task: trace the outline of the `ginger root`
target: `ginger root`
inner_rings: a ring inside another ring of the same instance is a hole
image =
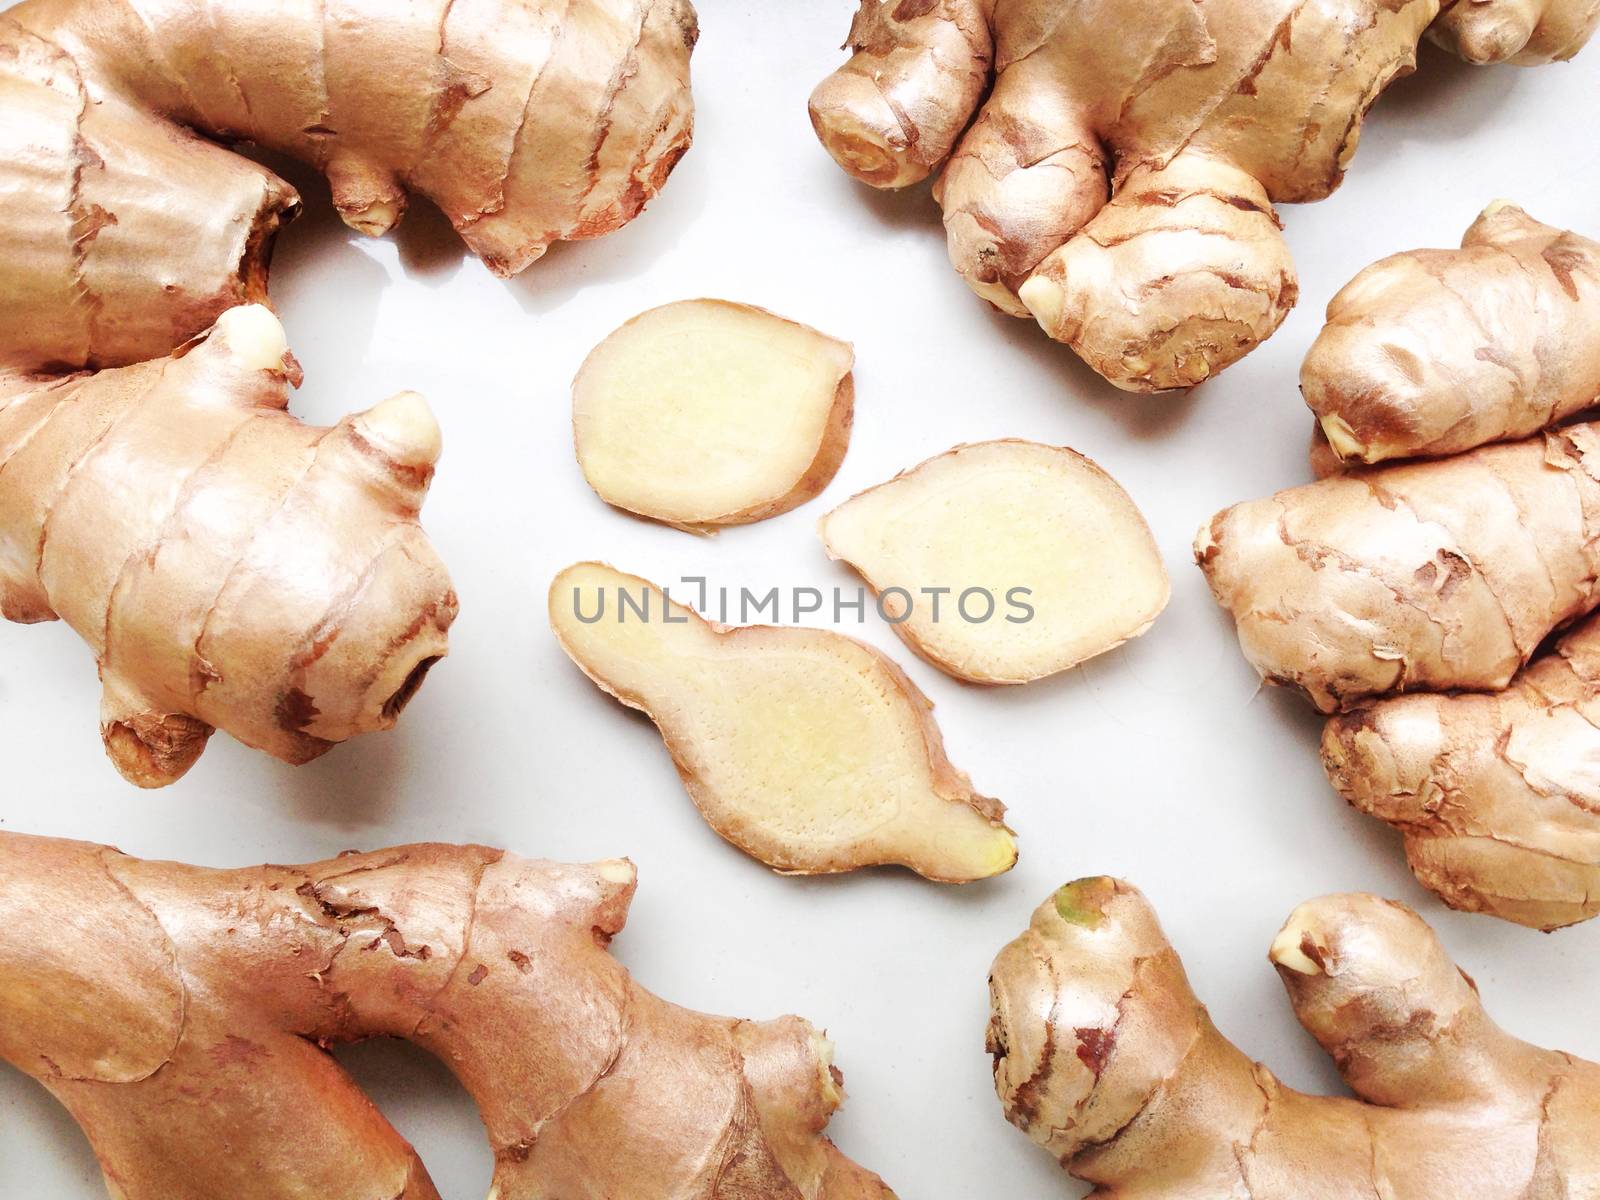
[[[228,310],[209,333],[165,359],[53,380],[11,376],[0,380],[0,613],[14,621],[66,620],[94,652],[104,688],[100,722],[108,755],[127,779],[146,788],[172,783],[194,764],[214,727],[290,763],[304,763],[355,734],[390,727],[446,646],[458,599],[417,519],[440,449],[440,431],[422,398],[403,392],[329,430],[305,426],[284,411],[291,366],[281,325],[266,308],[253,304]]]
[[[992,969],[989,1037],[996,1087],[1007,1117],[1102,1196],[1317,1197],[1321,1200],[1521,1200],[1592,1195],[1600,1166],[1600,1065],[1511,1038],[1488,1019],[1471,980],[1452,963],[1426,924],[1406,907],[1365,894],[1331,896],[1301,905],[1275,940],[1271,955],[1299,1020],[1330,1055],[1357,1099],[1307,1095],[1286,1086],[1224,1038],[1211,1023],[1146,900],[1127,883],[1099,877],[1064,886],[1037,910],[1027,931],[1001,951]]]
[[[384,234],[402,217],[410,191],[436,203],[475,254],[499,275],[522,271],[556,240],[601,236],[630,221],[656,193],[689,143],[692,117],[687,67],[697,28],[689,0],[526,0],[424,0],[394,7],[346,0],[27,0],[0,15],[0,99],[7,117],[0,138],[0,202],[0,362],[31,370],[120,365],[162,355],[239,302],[263,299],[272,234],[300,205],[293,190],[273,174],[197,139],[191,130],[228,142],[249,141],[310,163],[327,176],[342,219],[363,233]]]
[[[589,485],[610,505],[693,532],[711,533],[719,526],[754,522],[789,511],[819,494],[833,478],[847,449],[853,416],[853,350],[848,344],[753,306],[700,298],[668,304],[638,315],[613,332],[587,357],[573,384],[573,419],[577,457]]]
[[[1436,20],[1437,37],[1473,61],[1543,62],[1576,54],[1600,17],[1593,0],[1340,0],[1308,5],[1281,0],[1152,0],[1067,5],[1058,0],[862,0],[848,39],[854,57],[820,84],[810,99],[811,120],[826,149],[853,176],[877,187],[905,187],[935,172],[952,261],[974,291],[1009,315],[1030,316],[1120,389],[1147,391],[1191,387],[1234,362],[1275,331],[1296,299],[1295,273],[1272,205],[1321,199],[1335,190],[1354,151],[1365,110],[1392,79],[1413,69],[1418,41]]]
[[[762,1023],[701,1015],[663,1002],[638,986],[604,948],[623,926],[636,881],[626,860],[567,867],[477,846],[411,845],[301,866],[219,870],[132,859],[109,847],[0,832],[0,1056],[48,1087],[85,1130],[117,1200],[281,1200],[286,1196],[439,1198],[417,1154],[326,1052],[328,1046],[378,1036],[404,1037],[438,1055],[476,1101],[493,1151],[496,1200],[664,1196],[693,1200],[746,1196],[810,1200],[893,1200],[880,1179],[842,1156],[821,1132],[842,1098],[827,1039],[795,1016]]]
[[[1407,860],[1419,880],[1454,908],[1487,913],[1544,931],[1573,924],[1600,914],[1600,617],[1591,617],[1496,694],[1414,695],[1382,699],[1329,720],[1322,736],[1322,758],[1331,782],[1352,806],[1390,823],[1403,833]]]
[[[565,569],[552,583],[549,595],[550,626],[563,649],[602,690],[654,720],[696,806],[717,834],[776,871],[799,874],[839,873],[870,865],[898,864],[939,882],[966,882],[1003,873],[1016,863],[1016,846],[999,802],[975,793],[967,776],[948,763],[928,700],[890,659],[862,642],[826,630],[757,626],[730,628],[704,620],[651,583],[600,564],[584,562]]]
[[[1600,913],[1600,744],[1592,718],[1600,719],[1600,617],[1594,617],[1527,666],[1549,635],[1600,606],[1600,424],[1540,429],[1592,405],[1600,395],[1600,245],[1538,223],[1514,206],[1497,202],[1480,215],[1457,251],[1414,251],[1369,266],[1337,296],[1301,374],[1306,399],[1318,417],[1311,455],[1318,482],[1219,513],[1197,539],[1196,553],[1219,602],[1233,614],[1247,657],[1268,680],[1298,686],[1325,712],[1344,710],[1324,727],[1321,758],[1331,782],[1350,804],[1397,827],[1417,879],[1452,906],[1550,930]],[[1453,456],[1361,469],[1359,461],[1411,455]],[[1472,688],[1497,695],[1385,695]]]
[[[1428,30],[1429,39],[1474,64],[1508,62],[1521,66],[1568,60],[1579,51],[1600,23],[1600,6],[1584,0],[1457,0],[1442,5],[1442,13]]]
[[[957,447],[854,497],[822,518],[818,530],[830,557],[848,561],[873,587],[906,645],[957,679],[993,684],[1020,684],[1062,671],[1144,633],[1166,605],[1171,590],[1154,538],[1130,496],[1094,462],[1072,450],[1017,440],[1002,440]]]
[[[1245,655],[1267,681],[1298,687],[1324,713],[1394,690],[1502,689],[1552,631],[1600,605],[1600,425],[1582,423],[1518,442],[1486,446],[1449,459],[1375,468],[1336,475],[1221,511],[1198,534],[1194,551],[1218,602],[1233,615]]]
[[[1335,453],[1344,460],[1371,463],[1392,458],[1451,455],[1490,441],[1525,437],[1600,401],[1600,243],[1538,223],[1519,208],[1502,202],[1490,206],[1467,231],[1459,251],[1417,250],[1389,257],[1365,269],[1329,302],[1327,323],[1302,364],[1301,389]]]

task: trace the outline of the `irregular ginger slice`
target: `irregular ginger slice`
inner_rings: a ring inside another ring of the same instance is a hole
[[[1148,524],[1125,491],[1093,461],[1069,449],[1016,440],[1000,440],[957,447],[851,499],[823,518],[818,529],[830,557],[850,563],[880,596],[880,608],[907,645],[940,669],[962,680],[992,684],[1022,683],[1060,672],[1145,632],[1169,600],[1169,582]]]
[[[573,383],[574,431],[578,462],[592,488],[610,505],[693,532],[713,532],[716,526],[749,523],[786,512],[816,496],[831,481],[845,455],[853,417],[852,347],[848,344],[754,306],[700,298],[654,308],[628,321],[592,350]]]
[[[695,804],[720,836],[782,873],[831,874],[870,865],[900,864],[939,882],[965,882],[1000,874],[1015,865],[1016,848],[999,802],[975,793],[967,776],[948,763],[929,702],[895,664],[877,650],[835,632],[762,626],[730,628],[706,621],[647,581],[595,562],[572,565],[555,578],[548,596],[552,629],[564,649],[595,684],[656,722]]]

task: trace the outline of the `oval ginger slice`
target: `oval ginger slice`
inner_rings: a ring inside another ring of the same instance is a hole
[[[602,341],[586,359],[573,385],[574,437],[579,464],[589,484],[609,505],[692,532],[712,532],[717,526],[750,523],[786,512],[816,496],[833,478],[846,452],[853,416],[852,348],[849,344],[756,307],[710,298],[667,304],[634,317]]]
[[[822,519],[818,530],[830,557],[848,562],[878,594],[880,609],[908,646],[955,678],[989,684],[1019,684],[1060,672],[1145,632],[1169,600],[1169,582],[1150,528],[1126,492],[1094,462],[1072,450],[1019,440],[1000,440],[957,447],[847,501]]]
[[[899,864],[938,882],[966,882],[1003,873],[1015,864],[1016,847],[999,802],[975,793],[967,776],[949,763],[927,699],[885,654],[839,633],[799,627],[726,627],[705,620],[649,582],[598,563],[580,563],[564,570],[551,584],[549,610],[552,629],[567,655],[603,690],[655,721],[695,804],[717,833],[756,859],[786,874],[838,873],[869,865]]]

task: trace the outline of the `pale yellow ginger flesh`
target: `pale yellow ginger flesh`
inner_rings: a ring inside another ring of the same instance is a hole
[[[1547,930],[1586,920],[1600,913],[1600,617],[1591,617],[1496,694],[1416,695],[1384,699],[1329,720],[1322,737],[1322,758],[1331,781],[1350,804],[1395,826],[1404,835],[1407,858],[1418,879],[1452,906]]]
[[[1065,4],[1060,0],[862,0],[847,39],[853,56],[814,90],[808,107],[819,138],[844,169],[873,187],[906,187],[934,173],[952,261],[974,291],[1008,314],[1033,318],[1119,388],[1142,392],[1193,386],[1242,357],[1277,328],[1296,299],[1295,272],[1272,205],[1321,199],[1336,189],[1355,150],[1365,110],[1392,79],[1411,70],[1425,31],[1472,61],[1547,62],[1576,54],[1600,20],[1596,0],[1209,0],[1124,0]]]
[[[708,622],[649,582],[594,562],[569,566],[553,581],[548,600],[552,629],[565,651],[600,688],[655,721],[694,803],[717,834],[781,873],[837,873],[871,865],[898,864],[939,882],[965,882],[1000,874],[1015,865],[1016,847],[999,802],[974,793],[970,780],[947,760],[929,702],[892,661],[864,643],[827,630],[757,626],[730,628]]]
[[[369,1037],[404,1037],[439,1057],[477,1104],[493,1154],[492,1200],[668,1197],[678,1200],[894,1200],[880,1178],[844,1157],[821,1132],[842,1098],[827,1039],[797,1016],[757,1022],[697,1014],[660,1000],[636,984],[604,948],[623,927],[636,883],[632,864],[615,860],[580,867],[525,859],[490,847],[417,844],[297,866],[218,870],[130,858],[109,847],[0,832],[0,1057],[47,1086],[85,1130],[115,1200],[439,1199],[419,1156],[325,1049]]]
[[[1332,449],[1342,459],[1370,463],[1395,458],[1450,455],[1492,441],[1529,436],[1600,401],[1600,243],[1541,224],[1513,205],[1498,202],[1485,211],[1466,233],[1460,250],[1418,250],[1392,256],[1365,269],[1330,301],[1327,323],[1303,363],[1300,386]]]
[[[637,316],[608,336],[586,359],[573,384],[573,418],[577,458],[587,480],[602,499],[619,508],[690,531],[711,533],[717,526],[749,523],[780,514],[812,499],[830,482],[846,454],[853,415],[853,352],[849,344],[756,307],[708,298],[663,305]]]
[[[957,678],[983,683],[1018,684],[1063,671],[1145,632],[1169,600],[1169,581],[1149,527],[1127,493],[1092,461],[1072,450],[1014,439],[960,446],[856,496],[823,518],[818,530],[830,556],[853,565],[879,594],[881,607],[904,642],[932,663]]]
[[[691,139],[688,63],[697,28],[689,0],[418,0],[398,6],[336,0],[24,0],[0,16],[0,366],[37,371],[120,365],[163,355],[235,304],[264,298],[273,235],[300,206],[294,190],[271,172],[192,135],[191,130],[227,143],[249,141],[306,162],[326,175],[341,218],[360,232],[382,235],[401,218],[411,193],[436,203],[474,254],[502,276],[523,270],[557,240],[596,237],[625,225],[656,194]]]
[[[329,429],[307,427],[285,412],[292,364],[278,320],[262,305],[228,309],[205,337],[168,358],[59,379],[0,377],[0,613],[12,621],[65,620],[91,647],[102,683],[101,729],[110,759],[129,781],[148,788],[171,783],[191,767],[214,727],[286,761],[302,764],[357,733],[390,728],[445,649],[458,604],[450,580],[417,520],[441,447],[439,428],[421,397],[404,392]]]
[[[1064,886],[1036,911],[1028,930],[999,953],[991,972],[992,1013],[988,1036],[997,1092],[1007,1117],[1102,1197],[1237,1197],[1241,1200],[1570,1200],[1592,1196],[1600,1171],[1600,1065],[1517,1040],[1491,1022],[1469,977],[1454,965],[1424,921],[1400,904],[1363,894],[1334,895],[1300,905],[1273,943],[1272,957],[1300,1022],[1327,1052],[1356,1098],[1309,1095],[1288,1087],[1222,1036],[1206,1014],[1146,899],[1126,882],[1099,877]]]
[[[1307,455],[1308,466],[1314,479],[1321,480],[1340,473],[1346,469],[1346,465],[1332,448],[1320,423],[1314,423]]]
[[[1199,533],[1194,550],[1218,602],[1234,617],[1245,656],[1268,681],[1299,688],[1325,713],[1395,690],[1502,689],[1552,631],[1596,607],[1600,595],[1600,425],[1579,424],[1517,442],[1488,446],[1451,458],[1339,474],[1219,512]]]

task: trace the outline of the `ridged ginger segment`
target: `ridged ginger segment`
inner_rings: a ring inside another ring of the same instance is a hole
[[[1117,387],[1140,392],[1191,387],[1231,364],[1273,333],[1297,299],[1296,277],[1273,205],[1322,199],[1336,189],[1355,150],[1364,113],[1389,82],[1414,68],[1417,44],[1429,29],[1472,61],[1546,62],[1575,55],[1600,17],[1594,0],[1244,0],[1063,3],[1059,0],[862,0],[847,41],[853,56],[810,96],[811,121],[826,149],[854,177],[877,187],[906,187],[934,173],[952,261],[974,291],[1012,316],[1031,317]]]
[[[1027,931],[1000,952],[990,974],[992,1013],[988,1037],[997,1092],[1007,1117],[1101,1196],[1317,1197],[1321,1200],[1440,1200],[1520,1200],[1591,1195],[1600,1170],[1600,1065],[1513,1039],[1489,1020],[1471,981],[1449,958],[1427,925],[1405,906],[1364,894],[1331,895],[1298,907],[1274,941],[1271,955],[1299,1021],[1331,1057],[1356,1098],[1313,1096],[1289,1088],[1227,1040],[1213,1025],[1145,898],[1127,883],[1100,877],[1066,885],[1038,908]]]
[[[975,793],[969,779],[947,761],[929,701],[890,659],[863,643],[828,630],[763,626],[727,627],[708,622],[650,582],[597,563],[580,563],[557,575],[548,594],[551,628],[564,650],[601,689],[655,721],[695,805],[718,835],[782,873],[836,873],[879,864],[903,865],[932,880],[965,882],[1001,874],[1015,865],[1016,847],[999,802]]]
[[[13,621],[65,620],[94,652],[103,686],[101,729],[112,762],[130,781],[149,788],[173,782],[194,764],[214,727],[290,763],[306,762],[356,734],[391,727],[433,663],[443,656],[458,603],[449,578],[417,520],[441,447],[439,429],[421,397],[404,392],[329,429],[308,427],[285,412],[291,366],[281,326],[266,308],[251,304],[226,311],[209,334],[164,359],[53,380],[11,376],[0,382],[0,612]]]
[[[818,531],[830,557],[846,561],[869,581],[901,640],[934,665],[955,677],[979,683],[1019,684],[1060,672],[1146,632],[1166,604],[1171,590],[1157,546],[1141,512],[1120,485],[1089,459],[1069,449],[1013,439],[958,446],[852,498],[822,518]]]
[[[697,298],[660,306],[634,317],[605,338],[586,359],[573,384],[573,421],[577,457],[586,479],[602,499],[618,508],[692,532],[713,533],[719,526],[750,523],[789,511],[819,494],[833,478],[846,452],[853,419],[853,350],[849,344],[754,306]]]
[[[379,1035],[409,1039],[446,1063],[478,1106],[493,1153],[495,1200],[655,1195],[710,1200],[736,1195],[808,1200],[893,1200],[879,1178],[845,1158],[821,1133],[842,1098],[826,1039],[796,1016],[761,1023],[702,1015],[665,1003],[637,985],[605,949],[624,924],[636,877],[626,860],[571,867],[477,846],[409,845],[305,865],[216,870],[130,858],[109,847],[0,833],[0,1056],[50,1089],[84,1129],[117,1200],[282,1200],[283,1196],[439,1198],[423,1163],[325,1048]]]
[[[1336,475],[1223,510],[1198,533],[1194,551],[1219,604],[1233,616],[1245,655],[1267,681],[1295,687],[1326,713],[1392,690],[1503,689],[1551,632],[1596,607],[1600,596],[1600,426],[1582,423],[1518,442],[1486,446],[1447,460],[1388,466]]]
[[[1245,654],[1266,679],[1296,686],[1333,717],[1323,729],[1322,760],[1331,782],[1349,803],[1399,829],[1413,873],[1449,905],[1548,930],[1600,914],[1600,746],[1595,729],[1600,618],[1591,617],[1542,656],[1532,658],[1552,634],[1595,610],[1600,503],[1595,424],[1559,425],[1600,399],[1600,246],[1501,201],[1487,206],[1455,250],[1418,250],[1390,256],[1363,271],[1332,300],[1324,328],[1302,366],[1302,390],[1316,417],[1310,462],[1319,482],[1225,510],[1199,533],[1195,552],[1218,600],[1234,617]]]
[[[7,115],[0,156],[0,303],[17,314],[0,335],[0,362],[32,371],[120,365],[162,355],[239,302],[263,299],[273,233],[300,205],[292,188],[267,171],[200,140],[248,141],[304,161],[326,175],[342,219],[365,234],[384,234],[400,220],[412,192],[437,204],[475,254],[500,275],[522,271],[557,240],[600,236],[630,221],[658,191],[691,138],[688,63],[697,28],[689,0],[420,0],[396,6],[358,0],[26,0],[0,15],[0,93]]]
[[[1581,49],[1600,23],[1600,5],[1591,0],[1458,0],[1443,6],[1442,14],[1429,29],[1429,38],[1473,64],[1508,62],[1518,65],[1532,65],[1569,60]]]
[[[1353,807],[1386,821],[1403,833],[1407,860],[1420,881],[1452,906],[1548,930],[1600,915],[1600,618],[1592,617],[1516,676],[1507,690],[1492,694],[1413,695],[1384,698],[1329,720],[1322,736],[1322,758],[1331,782]]]
[[[1515,206],[1501,202],[1490,206],[1467,231],[1459,250],[1416,250],[1391,256],[1361,271],[1329,304],[1326,323],[1302,365],[1301,388],[1333,451],[1348,462],[1371,463],[1394,458],[1447,456],[1493,441],[1527,437],[1600,401],[1600,243],[1540,223]]]

